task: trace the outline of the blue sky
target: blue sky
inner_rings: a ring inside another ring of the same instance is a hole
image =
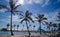
[[[37,14],[45,14],[45,17],[49,18],[48,19],[48,21],[52,21],[56,20],[56,16],[59,11],[60,13],[60,0],[19,0],[19,1],[16,5],[22,4],[21,5],[21,6],[17,8],[19,10],[24,12],[25,14],[26,10],[28,10],[32,13],[34,14],[31,16],[35,21],[35,16],[38,16],[35,14],[39,13]],[[6,12],[5,13],[6,9],[1,9],[0,7],[0,28],[6,28],[6,24],[9,23],[10,23],[10,12]],[[19,30],[23,29],[22,28],[22,26],[24,24],[24,26],[25,24],[25,22],[23,22],[23,23],[23,24],[20,24],[19,22],[20,22],[18,18],[18,15],[16,15],[14,16],[13,14],[13,24],[19,25],[18,24],[20,25]],[[8,2],[10,1],[8,0],[0,0],[0,4],[2,4],[8,6],[9,6]],[[36,27],[35,29],[37,29],[39,26],[38,22],[34,23],[30,23],[37,26]],[[42,28],[46,30],[47,29],[43,27],[46,25],[42,25]],[[33,27],[29,28],[31,29],[32,28],[33,30]],[[25,27],[26,30],[26,25]],[[14,0],[14,1],[15,1],[16,0]]]

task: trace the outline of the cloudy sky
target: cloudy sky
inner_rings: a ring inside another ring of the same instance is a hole
[[[49,18],[48,19],[48,21],[52,21],[56,20],[56,16],[59,11],[60,13],[60,0],[20,0],[15,4],[17,5],[21,4],[21,6],[17,8],[19,10],[24,12],[25,14],[26,10],[28,10],[32,13],[34,14],[31,16],[35,21],[35,16],[38,16],[35,14],[45,14],[45,17]],[[1,9],[0,7],[0,28],[6,28],[6,24],[10,23],[10,12],[6,12],[5,13],[6,9]],[[17,15],[14,16],[13,14],[13,25],[16,24],[16,25],[20,25],[19,29],[20,31],[23,27],[21,26],[26,24],[25,23],[24,21],[23,24],[18,23],[21,22],[19,20],[19,16]],[[0,0],[0,4],[2,4],[6,6],[9,6],[9,2],[8,4],[9,0]],[[36,25],[38,26],[34,29],[36,29],[40,26],[39,25],[38,23],[31,23],[31,24]],[[42,25],[43,30],[44,28],[44,26]],[[15,2],[16,0],[13,1]],[[26,26],[25,27],[26,29]],[[33,30],[33,27],[32,28]]]

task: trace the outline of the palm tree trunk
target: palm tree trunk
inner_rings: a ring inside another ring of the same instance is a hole
[[[41,21],[40,24],[40,28],[39,26],[40,32],[41,35]]]
[[[10,29],[11,31],[11,35],[13,35],[12,26],[12,10],[11,12],[11,25]]]
[[[26,20],[26,22],[27,30],[29,34],[29,37],[30,37],[31,33],[30,34],[29,28],[27,22]]]

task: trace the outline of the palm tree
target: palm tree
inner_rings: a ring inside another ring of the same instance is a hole
[[[57,21],[59,22],[58,26],[59,24],[58,29],[59,32],[60,30],[60,11],[57,16],[58,20]],[[60,32],[59,33],[58,36],[59,37],[60,36]]]
[[[7,30],[9,30],[9,26],[10,26],[8,22],[7,26]]]
[[[40,31],[40,35],[41,33],[41,24],[43,24],[43,22],[46,23],[48,22],[44,21],[48,19],[45,17],[44,18],[44,14],[38,14],[36,18],[37,19],[36,22],[37,20],[40,25],[38,30]]]
[[[31,24],[30,23],[29,28],[30,32],[31,30],[30,27],[31,29]]]
[[[22,12],[17,10],[16,11],[17,7],[21,6],[19,5],[16,6],[16,3],[19,1],[14,2],[13,0],[9,0],[9,1],[8,4],[9,2],[9,7],[4,5],[0,4],[0,7],[4,8],[2,9],[7,9],[9,13],[10,12],[11,13],[11,17],[10,26],[11,35],[14,35],[12,31],[12,14],[16,15],[15,14],[15,12]]]
[[[52,25],[54,28],[54,33],[57,27],[57,24],[55,23],[52,24]]]
[[[17,30],[18,32],[19,25],[17,25]]]
[[[24,29],[24,25],[23,24],[23,28],[22,31]]]
[[[31,17],[32,13],[31,13],[27,10],[24,17],[21,21],[21,24],[24,20],[26,23],[27,30],[29,34],[29,36],[30,37],[30,35],[31,35],[29,30],[28,23],[30,23],[30,21],[34,22],[32,18]]]
[[[60,21],[60,11],[57,16],[58,20],[56,21]]]
[[[34,24],[33,28],[33,32],[36,26]]]
[[[15,26],[14,24],[14,32],[15,30],[16,24]]]
[[[49,22],[47,26],[48,30],[49,28],[49,33],[51,31],[50,28],[51,28],[53,23],[51,22]]]

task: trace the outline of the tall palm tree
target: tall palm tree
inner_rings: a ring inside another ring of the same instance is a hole
[[[19,25],[17,25],[17,30],[18,32]]]
[[[21,20],[21,24],[24,20],[26,23],[27,30],[29,34],[29,36],[30,37],[30,35],[31,35],[29,30],[28,23],[30,23],[30,21],[34,22],[32,18],[31,17],[32,13],[31,13],[27,10],[25,14],[23,19]]]
[[[15,26],[14,24],[14,32],[15,30],[16,24]]]
[[[38,14],[36,18],[37,19],[36,22],[37,20],[40,25],[38,30],[40,31],[40,35],[41,33],[41,24],[43,24],[43,22],[46,23],[48,22],[44,21],[48,19],[45,17],[44,18],[44,14]]]
[[[15,12],[22,12],[17,10],[16,11],[17,7],[21,6],[19,5],[16,6],[16,2],[17,4],[18,0],[15,2],[13,0],[9,0],[8,4],[9,2],[9,7],[4,5],[0,4],[0,7],[4,8],[2,9],[7,9],[9,13],[10,11],[11,14],[11,18],[10,25],[11,23],[10,27],[11,35],[14,35],[12,31],[12,14],[16,15],[15,14]]]
[[[7,30],[9,30],[9,26],[10,26],[8,22],[7,26]]]

